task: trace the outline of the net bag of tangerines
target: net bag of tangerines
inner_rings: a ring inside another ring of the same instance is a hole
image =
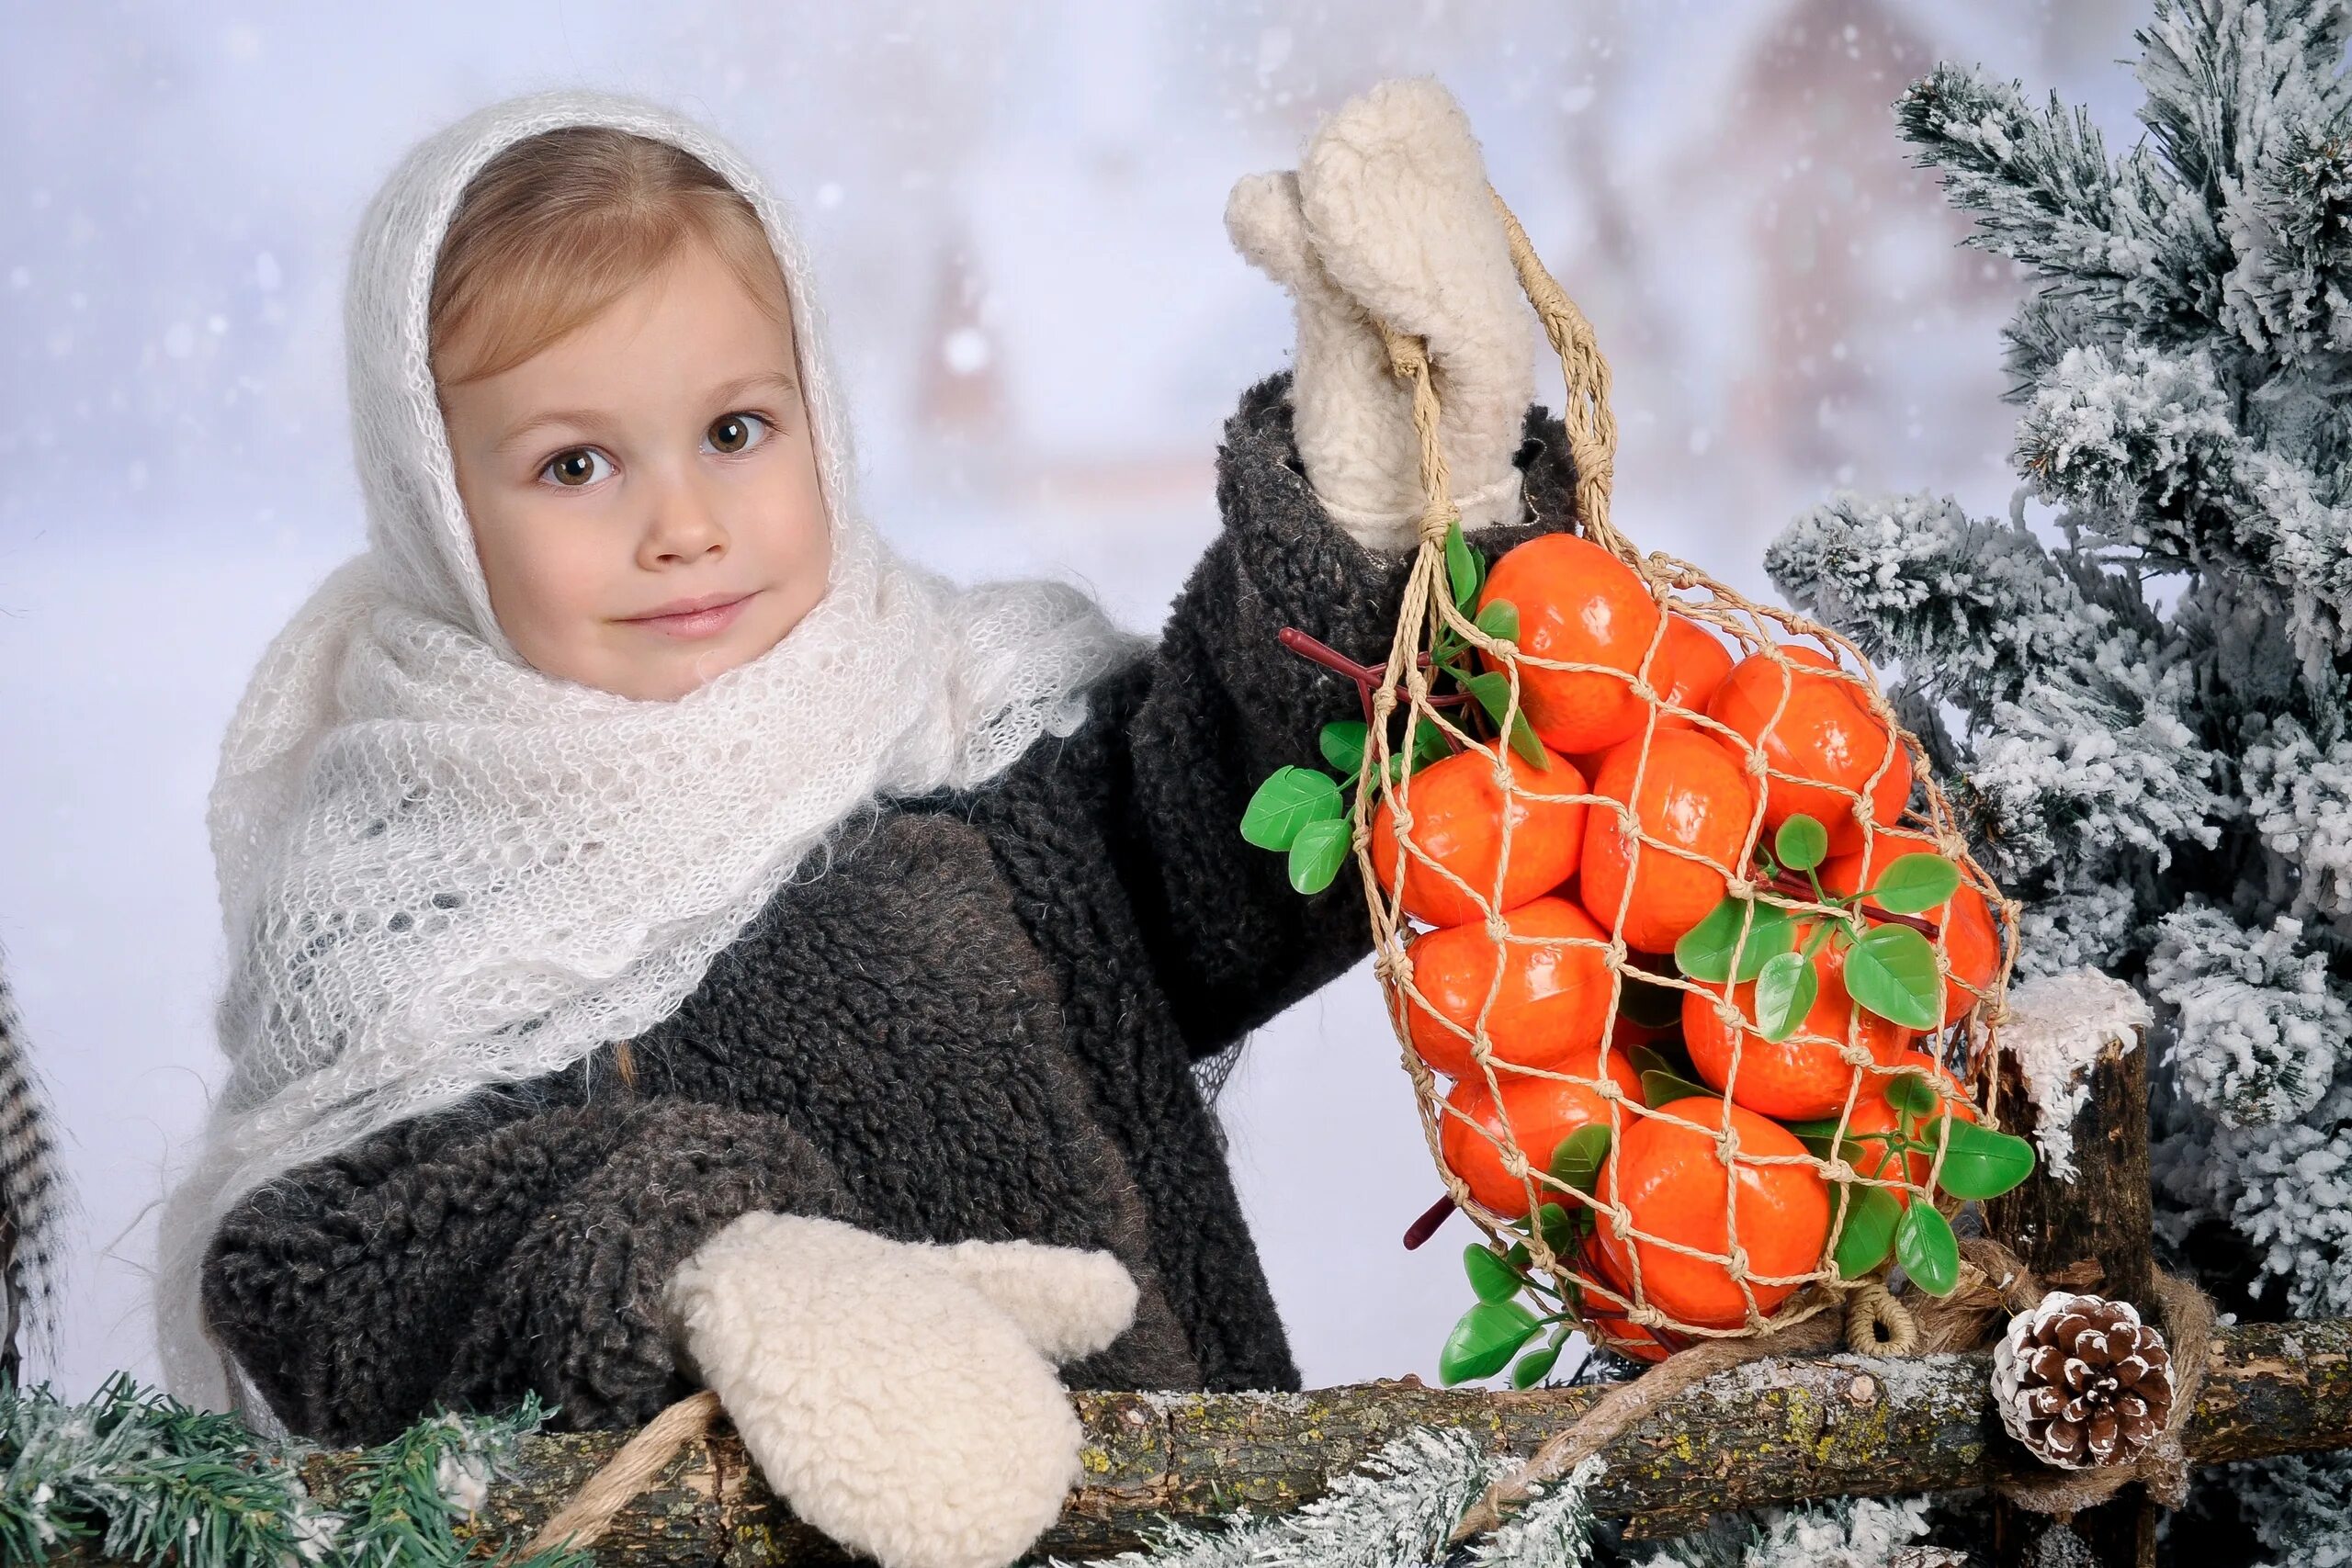
[[[1448,495],[1435,392],[1419,344],[1384,331],[1396,371],[1411,384],[1428,511],[1385,670],[1358,669],[1363,713],[1325,727],[1321,749],[1332,770],[1285,766],[1257,791],[1241,827],[1250,842],[1284,852],[1302,893],[1328,887],[1351,850],[1363,875],[1379,976],[1448,1195],[1487,1235],[1464,1255],[1476,1302],[1454,1326],[1440,1361],[1447,1383],[1510,1371],[1519,1387],[1544,1378],[1573,1327],[1627,1356],[1653,1361],[1704,1338],[1777,1333],[1898,1267],[1919,1290],[1948,1294],[1959,1277],[1951,1215],[2024,1179],[2032,1146],[1995,1128],[1990,1040],[2015,952],[2016,911],[1968,854],[1950,808],[1860,653],[1835,632],[1725,588],[1695,565],[1636,550],[1608,516],[1614,434],[1607,370],[1582,315],[1551,279],[1498,197],[1521,279],[1565,368],[1579,533],[1540,535],[1489,563],[1464,538]],[[1288,631],[1285,643],[1344,671],[1351,661]]]

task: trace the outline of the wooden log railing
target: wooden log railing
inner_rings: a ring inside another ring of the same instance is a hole
[[[1749,1362],[1693,1387],[1610,1445],[1598,1506],[1644,1538],[1689,1530],[1713,1512],[1849,1495],[1895,1495],[1983,1486],[2035,1463],[2003,1435],[1988,1396],[1988,1354],[1894,1358],[1835,1357]],[[1590,1387],[1504,1392],[1429,1389],[1409,1379],[1286,1394],[1074,1394],[1089,1437],[1085,1479],[1037,1550],[1074,1561],[1108,1555],[1138,1543],[1140,1529],[1160,1515],[1198,1523],[1246,1506],[1261,1517],[1319,1495],[1329,1474],[1358,1462],[1407,1427],[1422,1424],[1474,1429],[1496,1450],[1525,1455],[1598,1397]],[[2213,1336],[2212,1364],[2187,1429],[2187,1451],[2199,1464],[2352,1446],[2352,1319],[2219,1327]],[[653,1485],[616,1518],[597,1551],[599,1562],[645,1568],[832,1564],[852,1561],[773,1499],[724,1422],[708,1440],[690,1443]],[[614,1454],[622,1434],[534,1437],[469,1529],[472,1536],[525,1540]],[[332,1499],[349,1461],[332,1453],[311,1461],[305,1481]]]

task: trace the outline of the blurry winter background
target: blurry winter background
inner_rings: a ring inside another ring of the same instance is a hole
[[[1212,466],[1221,422],[1241,388],[1286,362],[1289,303],[1229,250],[1220,214],[1236,176],[1290,165],[1324,112],[1382,76],[1434,72],[1464,103],[1501,190],[1613,359],[1622,435],[1616,516],[1643,544],[1694,558],[1760,595],[1762,546],[1796,512],[1840,485],[1951,491],[1973,513],[2005,511],[2011,488],[1997,331],[2021,289],[2007,265],[1956,248],[1963,228],[1897,145],[1888,104],[1939,55],[2082,100],[2120,146],[2132,141],[2128,0],[1759,0],[1607,6],[1558,0],[1156,0],[1156,4],[404,5],[397,6],[51,6],[0,0],[0,936],[80,1190],[58,1390],[78,1397],[116,1367],[155,1375],[144,1296],[156,1197],[219,1076],[209,1009],[224,960],[202,814],[220,730],[263,645],[321,577],[362,543],[338,343],[345,250],[367,197],[413,141],[495,96],[579,81],[662,97],[740,143],[799,211],[854,401],[868,505],[905,550],[961,576],[1059,572],[1088,583],[1134,626],[1154,626],[1216,525]],[[1438,1190],[1395,1044],[1363,971],[1260,1032],[1221,1100],[1240,1188],[1309,1383],[1433,1372],[1439,1342],[1464,1303],[1458,1217],[1417,1254],[1397,1237]],[[1556,363],[1544,363],[1538,396],[1557,407]]]

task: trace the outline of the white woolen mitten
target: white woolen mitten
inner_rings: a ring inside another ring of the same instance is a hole
[[[831,1219],[755,1211],[734,1219],[684,1261],[665,1286],[664,1303],[683,1363],[715,1393],[770,1486],[810,1526],[890,1568],[1000,1568],[1023,1554],[1058,1516],[1069,1490],[1080,1480],[1082,1430],[1053,1365],[1104,1348],[1132,1323],[1138,1292],[1131,1275],[1110,1253],[1021,1242],[903,1243]]]
[[[1519,284],[1476,142],[1457,103],[1433,78],[1384,82],[1338,108],[1311,139],[1299,171],[1246,176],[1232,187],[1225,220],[1238,253],[1288,290],[1295,300],[1298,333],[1292,395],[1297,444],[1311,484],[1333,519],[1366,546],[1389,549],[1412,546],[1424,506],[1408,385],[1396,378],[1372,318],[1426,341],[1441,407],[1440,435],[1453,499],[1466,530],[1522,516],[1521,476],[1512,460],[1533,389],[1532,315]]]

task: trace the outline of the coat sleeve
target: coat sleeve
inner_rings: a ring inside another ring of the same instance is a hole
[[[1323,894],[1302,897],[1288,886],[1284,857],[1245,844],[1238,824],[1261,779],[1283,764],[1318,766],[1321,726],[1361,714],[1353,684],[1282,649],[1277,632],[1295,626],[1363,664],[1385,663],[1411,557],[1366,549],[1330,519],[1306,481],[1293,436],[1288,371],[1250,387],[1227,424],[1216,467],[1222,528],[1175,601],[1156,649],[1099,690],[1089,721],[1069,745],[1034,763],[998,800],[1027,819],[1025,830],[994,834],[1001,852],[1020,855],[1070,850],[1069,823],[1094,823],[1149,963],[1193,1056],[1212,1053],[1344,971],[1370,948],[1364,902],[1352,860]],[[1489,559],[1528,536],[1569,526],[1575,477],[1560,421],[1531,406],[1518,454],[1528,505],[1522,521],[1472,536]],[[1014,867],[1015,885],[1041,880]]]
[[[255,1192],[231,1213],[208,1250],[202,1293],[207,1320],[291,1430],[327,1444],[368,1444],[394,1437],[437,1403],[454,1408],[508,1409],[531,1389],[560,1410],[550,1425],[579,1430],[637,1426],[695,1385],[675,1366],[658,1302],[666,1278],[702,1240],[743,1212],[772,1208],[854,1221],[851,1203],[822,1156],[781,1118],[678,1099],[638,1099],[620,1088],[573,1102],[551,1102],[541,1079],[520,1093],[483,1092],[455,1110],[405,1122]]]

